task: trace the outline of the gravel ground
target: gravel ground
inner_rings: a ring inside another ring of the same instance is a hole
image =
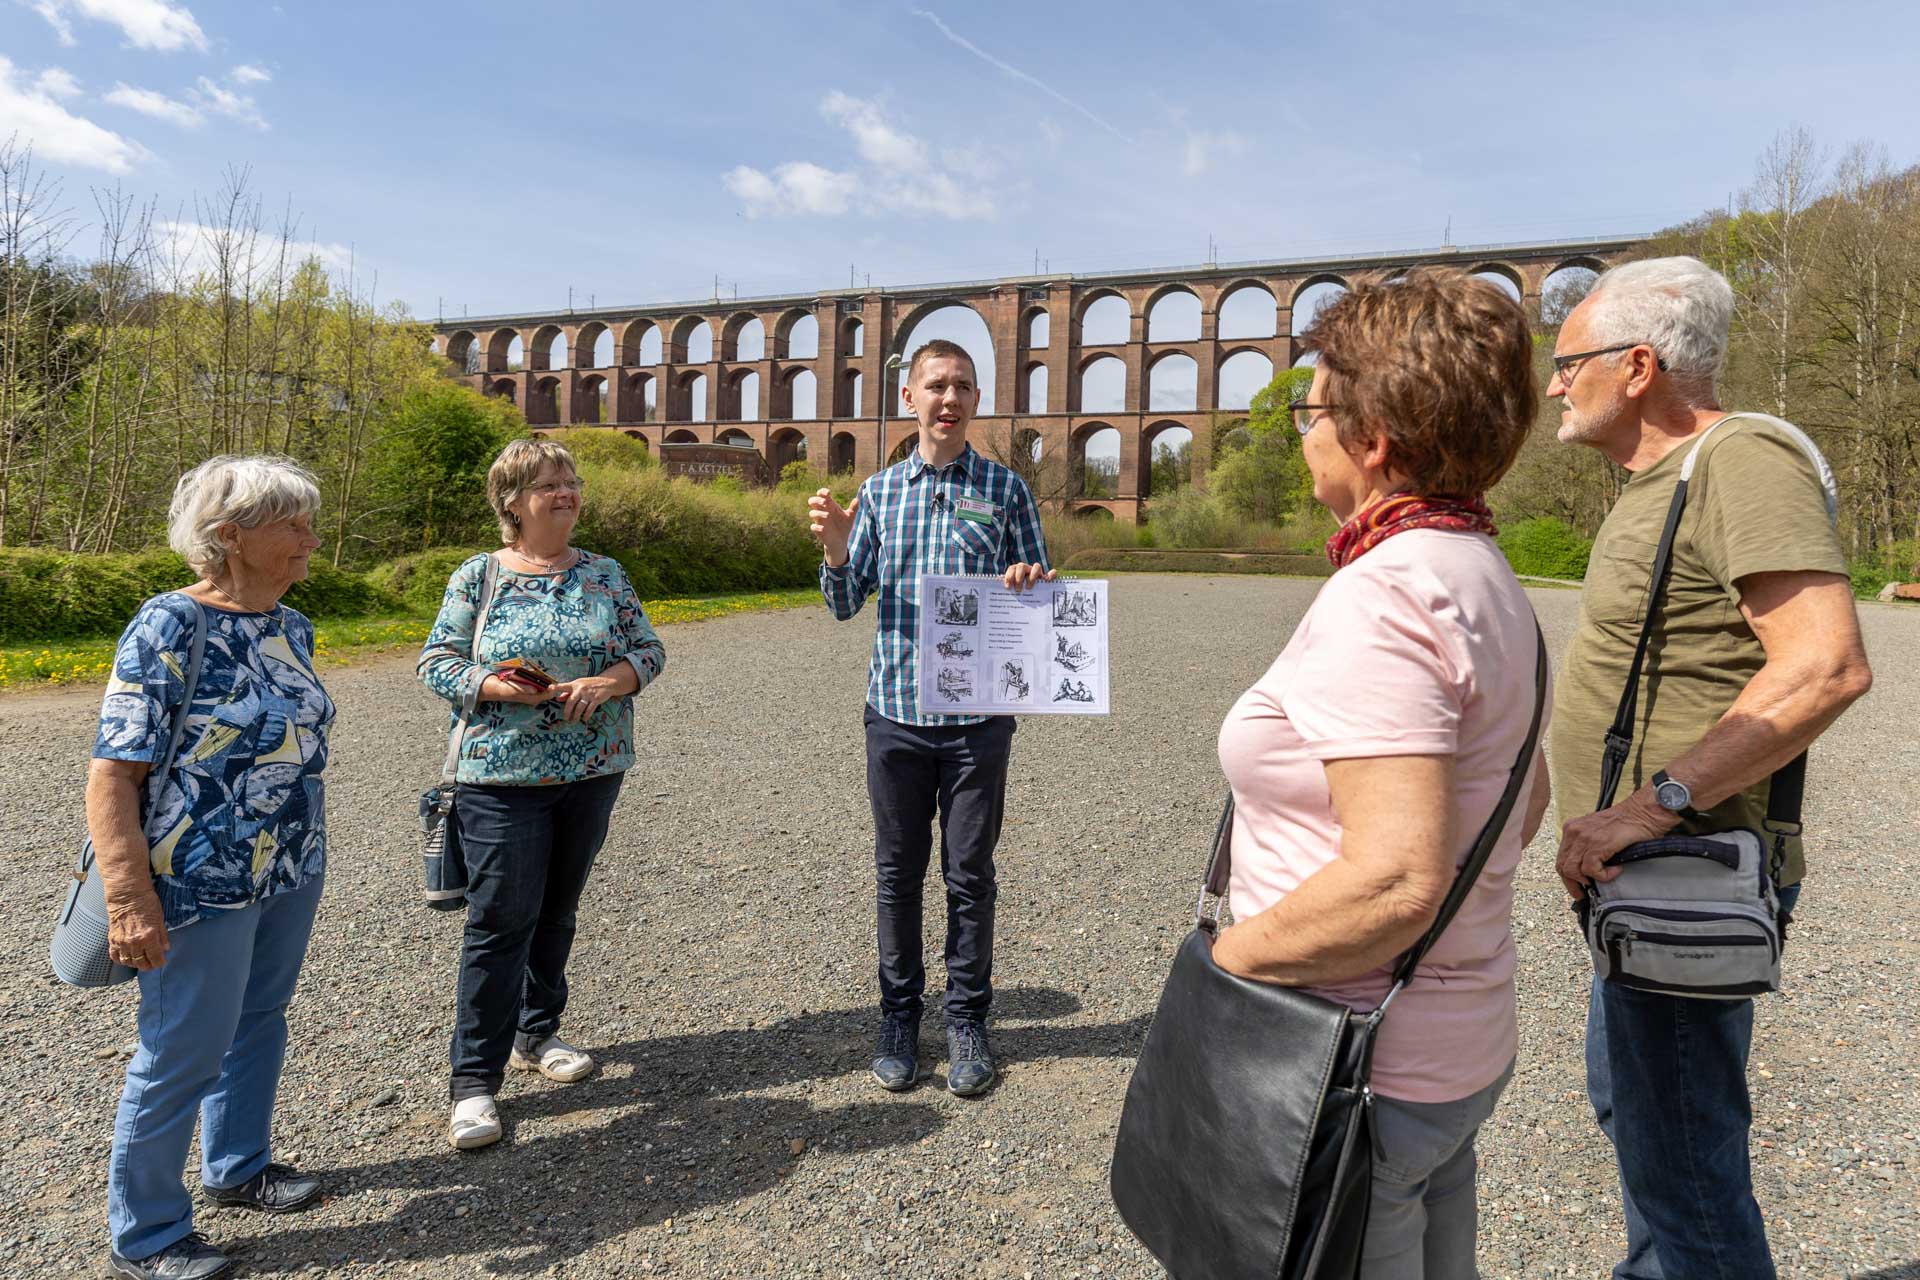
[[[582,913],[567,1031],[603,1062],[597,1078],[569,1087],[517,1075],[502,1095],[508,1141],[467,1155],[445,1146],[444,1070],[459,922],[417,906],[413,800],[440,760],[444,715],[398,656],[327,671],[340,710],[329,774],[333,870],[293,1017],[293,1042],[277,1113],[280,1155],[328,1175],[326,1203],[285,1220],[208,1209],[199,1224],[258,1273],[884,1276],[1156,1276],[1109,1206],[1105,1175],[1118,1104],[1190,901],[1222,790],[1213,745],[1222,713],[1270,661],[1313,594],[1312,582],[1138,575],[1115,581],[1113,717],[1025,720],[1015,744],[1001,876],[995,1041],[1005,1080],[985,1099],[961,1101],[930,1085],[896,1097],[866,1076],[873,1007],[872,888],[860,715],[871,617],[838,626],[821,610],[782,611],[664,629],[670,667],[641,703],[646,763],[630,776]],[[1920,1045],[1911,993],[1920,940],[1906,887],[1916,880],[1920,611],[1862,608],[1880,685],[1821,745],[1808,810],[1815,867],[1789,954],[1788,994],[1761,1003],[1754,1061],[1756,1180],[1786,1276],[1920,1277]],[[35,1276],[101,1268],[104,1160],[133,1020],[130,988],[88,994],[58,987],[45,968],[47,927],[82,819],[81,782],[99,694],[81,690],[0,698],[0,852],[11,897],[0,923],[7,973],[0,991],[0,1078],[16,1103],[0,1112],[0,1273]],[[1581,1052],[1587,961],[1567,919],[1546,835],[1526,859],[1517,900],[1522,1050],[1514,1085],[1482,1136],[1482,1267],[1490,1277],[1602,1276],[1622,1239],[1609,1155],[1584,1104]],[[1575,619],[1573,592],[1533,594],[1556,653]]]

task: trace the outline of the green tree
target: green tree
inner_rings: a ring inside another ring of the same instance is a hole
[[[1311,499],[1312,481],[1300,452],[1300,438],[1292,423],[1288,403],[1305,395],[1314,375],[1311,367],[1283,370],[1251,400],[1247,419],[1215,442],[1215,458],[1208,485],[1224,510],[1248,519],[1276,524]]]
[[[372,459],[374,508],[365,537],[387,555],[445,546],[491,545],[494,519],[486,497],[486,475],[492,460],[509,440],[526,432],[525,421],[511,403],[447,381],[432,381],[406,392],[381,424],[380,441]]]

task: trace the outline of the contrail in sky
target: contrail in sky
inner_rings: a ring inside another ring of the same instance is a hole
[[[1133,140],[1120,130],[1090,110],[1033,76],[987,53],[951,29],[935,13],[914,9],[913,14],[927,19],[950,41],[1007,74],[1032,85],[1059,102],[1075,111],[1124,142],[1131,144]]]

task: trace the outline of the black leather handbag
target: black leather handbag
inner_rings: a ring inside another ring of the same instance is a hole
[[[1544,640],[1537,635],[1536,695],[1531,725],[1501,798],[1476,839],[1431,926],[1395,966],[1391,988],[1379,1006],[1367,1014],[1298,990],[1239,978],[1218,967],[1211,954],[1230,877],[1233,804],[1229,797],[1218,827],[1193,929],[1179,949],[1128,1089],[1118,1129],[1110,1179],[1115,1204],[1130,1230],[1177,1280],[1351,1280],[1359,1274],[1369,1205],[1373,1158],[1370,1076],[1374,1039],[1386,1011],[1461,906],[1509,819],[1538,744],[1548,676]]]

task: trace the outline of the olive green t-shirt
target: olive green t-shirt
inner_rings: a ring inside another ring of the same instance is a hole
[[[1641,678],[1633,742],[1615,799],[1622,799],[1692,746],[1719,721],[1766,659],[1764,650],[1738,607],[1740,578],[1765,571],[1848,572],[1819,472],[1801,445],[1785,431],[1763,420],[1733,416],[1701,444],[1674,544],[1671,575]],[[1615,714],[1640,631],[1655,553],[1682,464],[1697,441],[1690,440],[1631,478],[1596,537],[1582,594],[1579,622],[1556,687],[1551,733],[1553,789],[1562,821],[1593,811],[1599,792],[1605,734]],[[1770,783],[1764,778],[1681,828],[1704,831],[1743,827],[1762,831]],[[1781,883],[1798,883],[1805,869],[1800,840],[1789,840]]]

